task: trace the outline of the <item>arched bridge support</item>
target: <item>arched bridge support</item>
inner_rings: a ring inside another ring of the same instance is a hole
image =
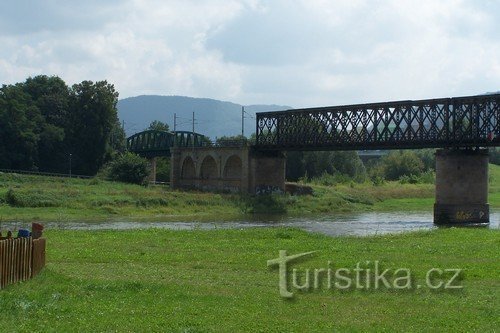
[[[240,147],[206,147],[184,148],[178,147],[172,148],[171,163],[171,175],[170,180],[172,188],[186,188],[210,191],[236,192],[256,194],[273,193],[283,193],[285,188],[285,155],[280,152],[258,152],[247,146]]]
[[[434,224],[441,224],[489,223],[488,184],[488,166],[489,158],[488,151],[483,149],[471,150],[444,149],[436,151],[436,199],[434,207]]]

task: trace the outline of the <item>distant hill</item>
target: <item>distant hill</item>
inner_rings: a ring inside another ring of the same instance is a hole
[[[228,102],[211,99],[176,96],[144,95],[122,99],[118,103],[118,114],[120,121],[124,121],[127,136],[145,129],[153,119],[168,123],[173,131],[174,113],[178,116],[177,130],[192,130],[192,112],[195,112],[195,131],[208,136],[213,139],[217,137],[241,134],[241,111],[242,105]],[[291,106],[271,105],[247,105],[244,110],[253,118],[246,115],[245,124],[245,136],[255,132],[255,112],[289,110]]]

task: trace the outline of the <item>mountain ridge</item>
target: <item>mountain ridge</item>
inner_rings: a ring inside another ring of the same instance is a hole
[[[124,123],[127,136],[146,129],[152,120],[157,120],[168,123],[172,131],[174,126],[174,114],[176,114],[177,122],[177,130],[192,130],[192,114],[195,113],[195,131],[211,138],[241,134],[241,107],[245,106],[245,135],[248,136],[255,131],[255,112],[287,110],[293,108],[289,106],[272,104],[268,105],[262,104],[243,105],[236,103],[208,98],[199,98],[186,96],[168,95],[139,95],[118,100],[118,118]]]

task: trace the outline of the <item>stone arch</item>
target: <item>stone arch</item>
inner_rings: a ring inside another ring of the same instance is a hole
[[[192,179],[196,177],[195,166],[193,160],[190,156],[189,156],[184,159],[182,166],[181,173],[181,178],[184,179]]]
[[[241,158],[236,155],[231,155],[226,161],[224,168],[224,173],[223,171],[224,178],[235,179],[240,179],[242,176],[242,162]]]
[[[203,160],[200,170],[200,178],[203,179],[215,179],[219,177],[219,175],[216,161],[215,160],[211,155],[207,155]]]

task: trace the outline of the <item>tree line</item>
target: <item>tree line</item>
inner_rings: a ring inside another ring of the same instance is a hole
[[[50,172],[69,173],[70,162],[73,174],[95,175],[104,163],[110,160],[116,152],[125,151],[125,134],[119,123],[117,112],[118,93],[113,86],[106,81],[83,81],[70,87],[60,77],[41,75],[29,78],[23,82],[10,85],[3,85],[0,89],[0,168],[7,169],[33,170]]]
[[[73,174],[95,175],[103,165],[126,150],[125,134],[118,120],[117,111],[118,94],[113,85],[105,81],[84,81],[69,87],[60,77],[41,75],[30,78],[23,82],[10,85],[3,85],[0,89],[0,169],[32,170],[49,172],[68,173],[71,165]],[[434,149],[421,150],[394,151],[379,159],[362,162],[355,151],[341,152],[287,152],[286,178],[290,181],[322,179],[328,182],[351,181],[362,182],[368,180],[378,181],[387,180],[419,181],[419,177],[425,174],[427,181],[434,168]],[[159,158],[157,179],[161,181],[169,181],[170,162],[168,158]],[[218,138],[216,143],[222,144],[227,141],[245,140],[251,145],[255,140],[255,134],[248,138],[237,136],[227,136]],[[169,125],[160,121],[153,121],[147,129],[169,131]],[[500,150],[491,148],[490,155],[492,163],[500,163]],[[317,131],[321,130],[320,123]]]

